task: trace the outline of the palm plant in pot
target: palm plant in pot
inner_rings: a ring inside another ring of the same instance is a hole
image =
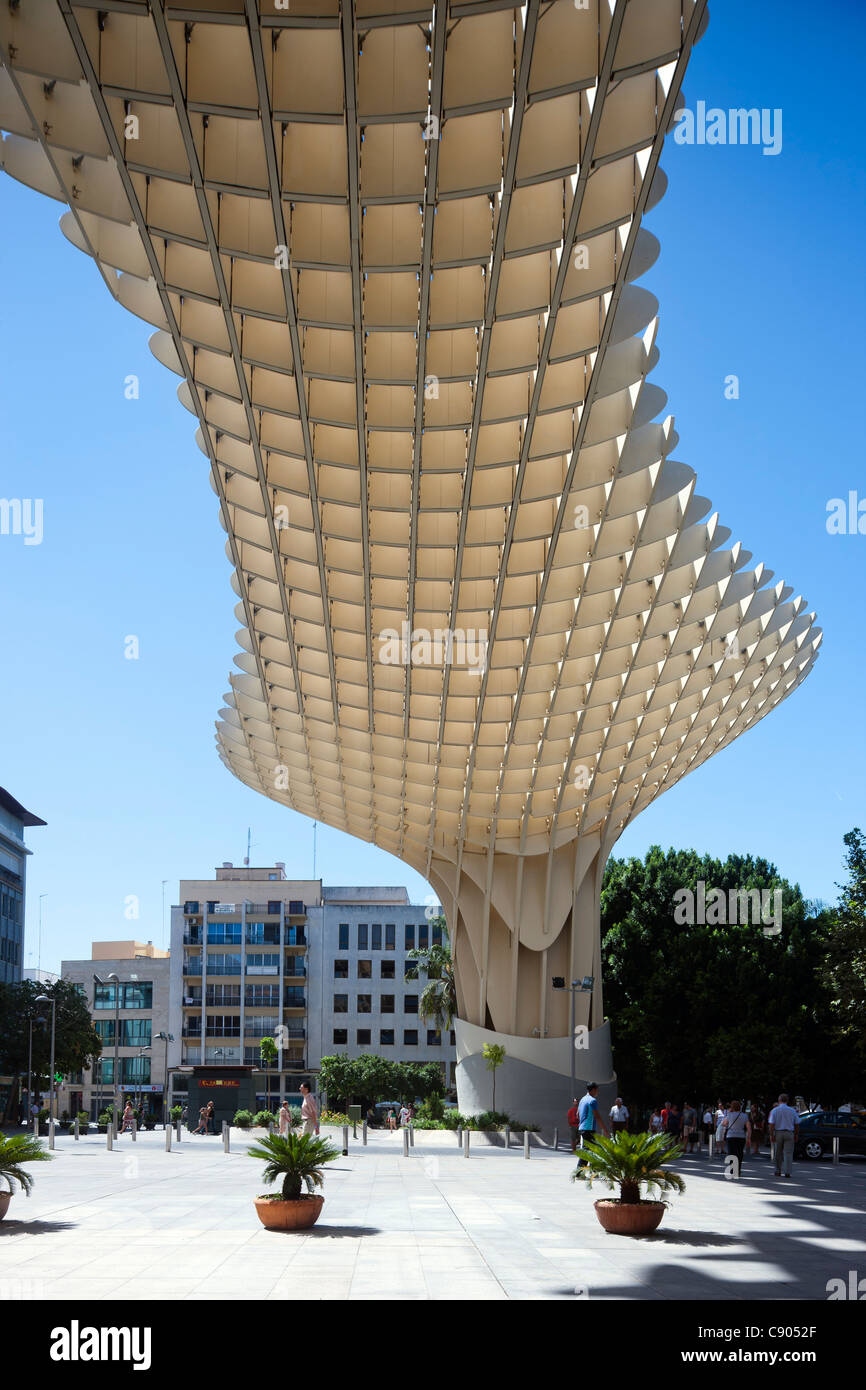
[[[663,1165],[682,1156],[683,1147],[664,1135],[636,1134],[620,1131],[611,1139],[595,1133],[579,1152],[583,1161],[572,1175],[572,1181],[583,1181],[590,1187],[597,1178],[612,1190],[619,1188],[619,1198],[596,1200],[595,1209],[599,1222],[607,1232],[640,1236],[653,1232],[661,1221],[667,1201],[641,1197],[641,1190],[664,1192],[686,1190],[683,1178]]]
[[[340,1150],[326,1140],[313,1135],[290,1133],[284,1137],[277,1134],[268,1135],[249,1148],[248,1155],[266,1162],[263,1179],[271,1184],[283,1178],[280,1193],[258,1195],[255,1200],[256,1211],[263,1225],[270,1229],[299,1230],[312,1228],[321,1213],[324,1197],[315,1193],[314,1188],[323,1186],[323,1166],[340,1156]],[[302,1192],[305,1185],[308,1193]]]
[[[0,1191],[0,1220],[4,1219],[17,1182],[28,1197],[34,1180],[22,1165],[28,1163],[51,1160],[52,1156],[40,1142],[31,1135],[18,1135],[7,1137],[0,1134],[0,1175],[8,1186],[8,1191]]]

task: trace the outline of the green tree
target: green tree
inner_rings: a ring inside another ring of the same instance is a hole
[[[399,1063],[370,1053],[354,1059],[337,1055],[322,1058],[320,1074],[320,1087],[327,1092],[329,1106],[344,1109],[357,1098],[364,1105],[374,1104],[380,1100],[410,1099],[444,1093],[444,1083],[440,1069],[436,1063]]]
[[[506,1050],[504,1045],[486,1043],[482,1046],[486,1069],[492,1073],[492,1086],[493,1090],[491,1111],[495,1112],[495,1080],[496,1070],[505,1061]]]
[[[654,845],[643,859],[609,860],[602,887],[602,968],[606,1014],[610,1018],[619,1088],[640,1109],[665,1099],[770,1098],[782,1090],[819,1095],[829,1076],[843,1090],[853,1084],[854,1053],[850,1042],[833,1036],[831,995],[815,976],[824,958],[832,914],[804,900],[798,887],[784,880],[767,860],[733,854],[723,861],[688,850],[664,850]],[[732,890],[782,890],[781,933],[765,936],[760,922],[680,923],[675,918],[678,889],[696,890],[700,881],[727,894]]]
[[[861,1059],[866,1058],[866,1032],[863,1025],[866,1020],[866,836],[856,827],[843,837],[846,848],[845,863],[848,873],[846,882],[840,885],[840,899],[832,916],[825,957],[819,969],[819,980],[831,996],[831,1004],[836,1016],[836,1035],[852,1043]]]
[[[427,981],[419,1000],[419,1015],[422,1021],[434,1023],[440,1031],[449,1031],[457,1011],[457,998],[452,955],[444,915],[432,919],[430,924],[431,930],[435,927],[441,928],[442,942],[429,947],[412,949],[406,953],[408,959],[414,960],[416,964],[406,970],[405,979],[414,980],[423,974]]]
[[[0,1072],[12,1075],[13,1084],[10,1088],[4,1120],[17,1118],[21,1076],[26,1077],[28,1062],[29,1025],[32,1020],[34,1090],[40,1085],[47,1086],[50,1066],[51,1010],[49,1005],[37,1005],[36,1000],[42,993],[55,1000],[55,1071],[65,1075],[89,1068],[102,1051],[102,1042],[95,1030],[86,999],[72,982],[62,979],[47,985],[28,981],[0,984]]]

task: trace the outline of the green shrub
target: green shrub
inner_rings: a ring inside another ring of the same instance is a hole
[[[265,1108],[255,1113],[252,1123],[254,1127],[259,1127],[268,1128],[271,1123],[276,1123],[276,1116]]]
[[[253,1123],[253,1113],[247,1109],[241,1109],[235,1112],[232,1123],[235,1128],[247,1129],[251,1127]]]
[[[97,1124],[107,1129],[112,1122],[112,1113],[110,1109],[107,1109],[99,1114]]]
[[[351,1120],[346,1114],[336,1111],[327,1110],[322,1112],[320,1119],[320,1124],[339,1126],[347,1125],[351,1124]]]
[[[169,1116],[172,1121],[176,1121],[182,1118],[182,1105],[175,1105],[170,1108]]]
[[[445,1111],[441,1096],[433,1094],[427,1097],[418,1108],[414,1123],[418,1126],[420,1121],[442,1121]]]
[[[89,1128],[89,1113],[83,1109],[76,1113],[81,1128]]]

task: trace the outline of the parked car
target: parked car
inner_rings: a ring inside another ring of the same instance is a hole
[[[799,1133],[795,1152],[798,1157],[816,1160],[833,1152],[833,1139],[838,1136],[840,1155],[849,1154],[866,1155],[866,1114],[829,1111],[821,1113],[801,1115],[799,1125]]]

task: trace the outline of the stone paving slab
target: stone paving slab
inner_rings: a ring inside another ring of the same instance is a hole
[[[296,1234],[264,1231],[251,1202],[263,1187],[260,1161],[248,1158],[249,1134],[232,1131],[232,1152],[224,1154],[221,1138],[187,1137],[166,1154],[161,1130],[119,1140],[110,1153],[102,1136],[57,1139],[54,1163],[36,1168],[33,1197],[16,1196],[0,1229],[0,1298],[167,1300],[575,1300],[825,1300],[827,1281],[866,1267],[866,1240],[859,1234],[866,1205],[866,1162],[797,1164],[792,1180],[776,1180],[766,1156],[746,1164],[739,1183],[725,1178],[722,1165],[703,1156],[686,1156],[676,1165],[688,1183],[653,1236],[638,1240],[608,1235],[597,1222],[592,1202],[607,1191],[570,1183],[574,1160],[568,1151],[535,1148],[528,1163],[520,1146],[507,1151],[475,1140],[466,1161],[450,1132],[416,1132],[416,1146],[404,1160],[401,1136],[378,1133],[327,1168],[324,1212],[313,1232]]]

